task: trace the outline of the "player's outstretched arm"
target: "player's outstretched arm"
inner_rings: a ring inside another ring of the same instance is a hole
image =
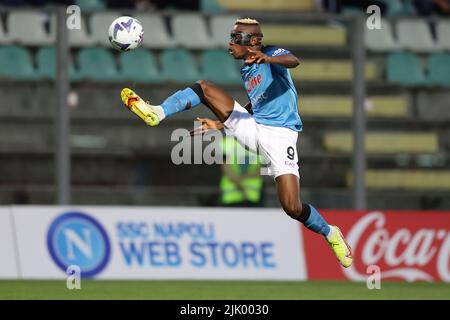
[[[248,50],[251,54],[245,61],[246,64],[256,63],[258,64],[269,63],[273,63],[281,65],[287,68],[293,68],[297,67],[300,63],[299,59],[291,53],[286,54],[278,56],[268,56],[261,51],[257,51],[249,49]]]

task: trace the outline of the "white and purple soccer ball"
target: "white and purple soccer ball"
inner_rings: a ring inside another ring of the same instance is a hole
[[[142,25],[138,20],[132,17],[126,16],[121,16],[113,21],[109,28],[109,40],[112,46],[118,50],[123,51],[127,51],[135,49],[140,46],[143,40],[144,32]]]

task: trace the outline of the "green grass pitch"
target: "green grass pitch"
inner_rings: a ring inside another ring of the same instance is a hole
[[[185,300],[206,300],[210,299],[221,300],[235,300],[246,299],[263,300],[267,299],[274,300],[280,299],[293,300],[316,299],[320,300],[329,299],[442,299],[450,300],[450,283],[426,283],[382,282],[381,289],[368,290],[364,282],[316,281],[297,282],[285,281],[116,281],[94,280],[81,280],[81,290],[67,290],[65,280],[49,281],[1,280],[0,285],[0,299],[132,299]]]

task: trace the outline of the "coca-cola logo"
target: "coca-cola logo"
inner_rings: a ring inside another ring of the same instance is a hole
[[[344,271],[348,278],[358,281],[364,281],[367,277],[365,270],[368,265],[380,265],[382,278],[399,278],[408,281],[415,281],[419,280],[432,281],[437,280],[450,281],[450,231],[444,227],[433,228],[425,227],[414,230],[407,228],[391,228],[386,221],[386,216],[380,212],[372,212],[365,215],[354,224],[346,237],[355,254],[356,260],[352,266]],[[407,214],[404,219],[408,219]]]

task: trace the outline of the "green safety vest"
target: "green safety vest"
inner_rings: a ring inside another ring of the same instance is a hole
[[[263,183],[263,178],[259,173],[261,166],[261,162],[258,156],[254,153],[247,150],[234,138],[226,136],[222,141],[223,152],[226,160],[226,163],[230,165],[232,171],[238,175],[248,173],[258,173],[257,176],[241,180],[242,190],[227,176],[224,174],[221,179],[220,185],[221,193],[221,203],[225,205],[239,203],[244,201],[248,201],[256,203],[260,201]]]

